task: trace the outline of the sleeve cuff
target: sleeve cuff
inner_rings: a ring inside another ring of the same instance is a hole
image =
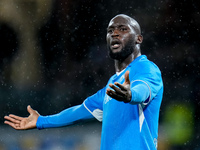
[[[44,129],[42,125],[42,122],[44,121],[42,121],[44,118],[45,117],[40,115],[37,120],[36,125],[37,129],[42,130],[40,129]]]
[[[150,102],[151,98],[151,90],[148,84],[145,82],[141,80],[135,80],[140,82],[135,83],[137,82],[134,82],[135,86],[134,84],[133,87],[131,89],[132,98],[131,99],[130,104],[137,104],[141,103],[142,105],[146,105]]]

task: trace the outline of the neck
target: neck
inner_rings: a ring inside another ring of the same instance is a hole
[[[115,68],[116,72],[119,72],[126,68],[134,59],[141,55],[141,53],[138,53],[136,54],[133,53],[126,58],[127,59],[121,60],[115,60]]]

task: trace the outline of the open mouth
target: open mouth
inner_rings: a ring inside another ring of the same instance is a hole
[[[116,49],[120,47],[121,43],[119,40],[115,40],[111,42],[111,47],[112,49]]]

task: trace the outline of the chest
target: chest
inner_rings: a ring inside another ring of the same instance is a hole
[[[135,105],[132,105],[128,103],[120,102],[112,98],[106,94],[105,94],[103,102],[103,112],[104,110],[103,117],[105,122],[105,119],[109,121],[110,120],[111,120],[115,121],[112,119],[116,118],[116,120],[123,120],[136,118],[138,109],[137,107],[139,106]],[[109,85],[110,84],[114,84],[116,82],[123,84],[125,80],[124,75],[123,73],[122,75],[111,78],[108,83],[106,87],[106,88],[110,88]]]

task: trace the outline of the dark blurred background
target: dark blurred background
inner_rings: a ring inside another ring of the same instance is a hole
[[[0,110],[0,128],[7,128],[3,123],[3,116],[12,113],[22,116],[28,116],[26,108],[29,104],[41,114],[46,115],[57,113],[66,108],[82,103],[84,99],[93,94],[105,86],[110,76],[115,73],[113,61],[108,56],[106,46],[106,28],[111,18],[118,14],[126,14],[136,19],[141,26],[142,32],[144,39],[142,46],[142,53],[158,65],[162,73],[164,84],[164,94],[163,101],[160,112],[159,141],[158,150],[170,149],[174,150],[179,149],[189,149],[200,150],[200,108],[200,91],[200,53],[199,49],[200,45],[200,1],[190,0],[177,1],[169,0],[153,0],[149,1],[129,0],[125,1],[113,0],[78,0],[74,1],[70,0],[0,0]]]

